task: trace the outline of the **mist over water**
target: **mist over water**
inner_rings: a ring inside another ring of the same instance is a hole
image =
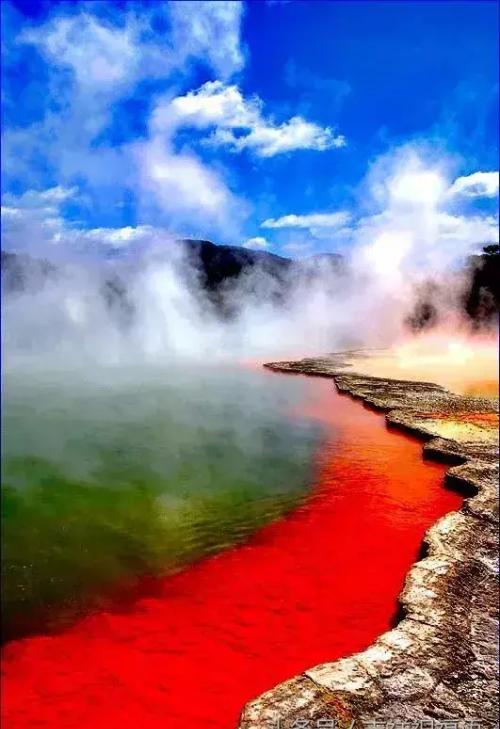
[[[249,272],[243,272],[236,282],[225,282],[222,291],[225,306],[229,313],[221,312],[200,282],[200,272],[192,262],[185,260],[181,246],[167,239],[163,248],[133,262],[93,263],[83,260],[76,266],[60,266],[57,274],[30,290],[8,297],[3,304],[3,355],[6,366],[66,370],[83,364],[126,367],[182,361],[240,361],[244,359],[294,355],[299,350],[320,353],[327,346],[353,337],[349,336],[348,313],[341,303],[347,296],[345,276],[317,266],[314,277],[290,272],[280,292],[275,278],[257,265]],[[109,303],[102,293],[109,279],[116,276],[124,283],[124,293]]]

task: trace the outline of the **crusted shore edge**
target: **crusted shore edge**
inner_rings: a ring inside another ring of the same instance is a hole
[[[355,362],[356,353],[342,353],[296,362],[270,363],[264,366],[277,371],[331,377],[339,391],[363,400],[369,406],[385,412],[388,424],[409,431],[425,440],[424,457],[450,463],[445,485],[453,486],[466,497],[460,510],[445,515],[426,532],[420,560],[409,569],[401,596],[399,622],[364,651],[347,658],[313,667],[249,702],[243,709],[237,729],[260,729],[327,726],[326,719],[334,719],[337,728],[388,726],[396,722],[439,722],[458,720],[457,727],[471,727],[470,720],[478,720],[482,729],[497,729],[498,720],[498,440],[494,434],[498,402],[456,395],[435,384],[380,378],[349,371]]]

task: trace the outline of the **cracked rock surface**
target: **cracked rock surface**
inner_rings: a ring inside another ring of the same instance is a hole
[[[248,703],[241,714],[239,729],[271,728],[290,729],[296,726],[321,726],[320,719],[334,719],[336,728],[363,727],[389,726],[395,722],[407,722],[458,720],[457,727],[471,727],[470,719],[478,721],[482,729],[498,728],[498,401],[455,395],[437,384],[386,379],[357,374],[349,368],[356,364],[356,352],[292,362],[271,363],[265,366],[279,371],[332,377],[338,389],[386,412],[389,425],[414,433],[426,441],[423,456],[451,464],[446,476],[448,483],[466,496],[460,511],[443,516],[424,536],[425,557],[411,567],[400,596],[401,619],[396,627],[378,638],[367,650],[347,658],[313,667]]]

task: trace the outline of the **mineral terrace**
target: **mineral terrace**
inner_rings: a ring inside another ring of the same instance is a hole
[[[462,508],[441,518],[425,535],[421,560],[410,569],[400,599],[400,622],[363,652],[341,660],[316,666],[276,687],[247,704],[240,717],[239,729],[310,727],[328,726],[326,719],[334,720],[337,728],[386,727],[423,726],[469,727],[491,729],[498,727],[498,503],[498,401],[455,395],[436,384],[379,378],[355,373],[357,353],[351,352],[295,362],[269,363],[271,369],[333,378],[337,389],[363,400],[368,405],[387,412],[387,423],[418,435],[425,441],[424,456],[450,463],[446,481],[465,495]]]

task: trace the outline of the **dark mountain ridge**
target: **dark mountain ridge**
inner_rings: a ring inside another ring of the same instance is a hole
[[[484,246],[481,254],[469,256],[461,273],[462,277],[462,284],[459,292],[457,304],[464,316],[468,318],[473,329],[491,328],[498,325],[498,319],[500,304],[500,251],[498,243]],[[433,328],[439,323],[445,284],[432,281],[423,282],[415,293],[417,301],[412,311],[406,320],[408,328],[416,332]]]

